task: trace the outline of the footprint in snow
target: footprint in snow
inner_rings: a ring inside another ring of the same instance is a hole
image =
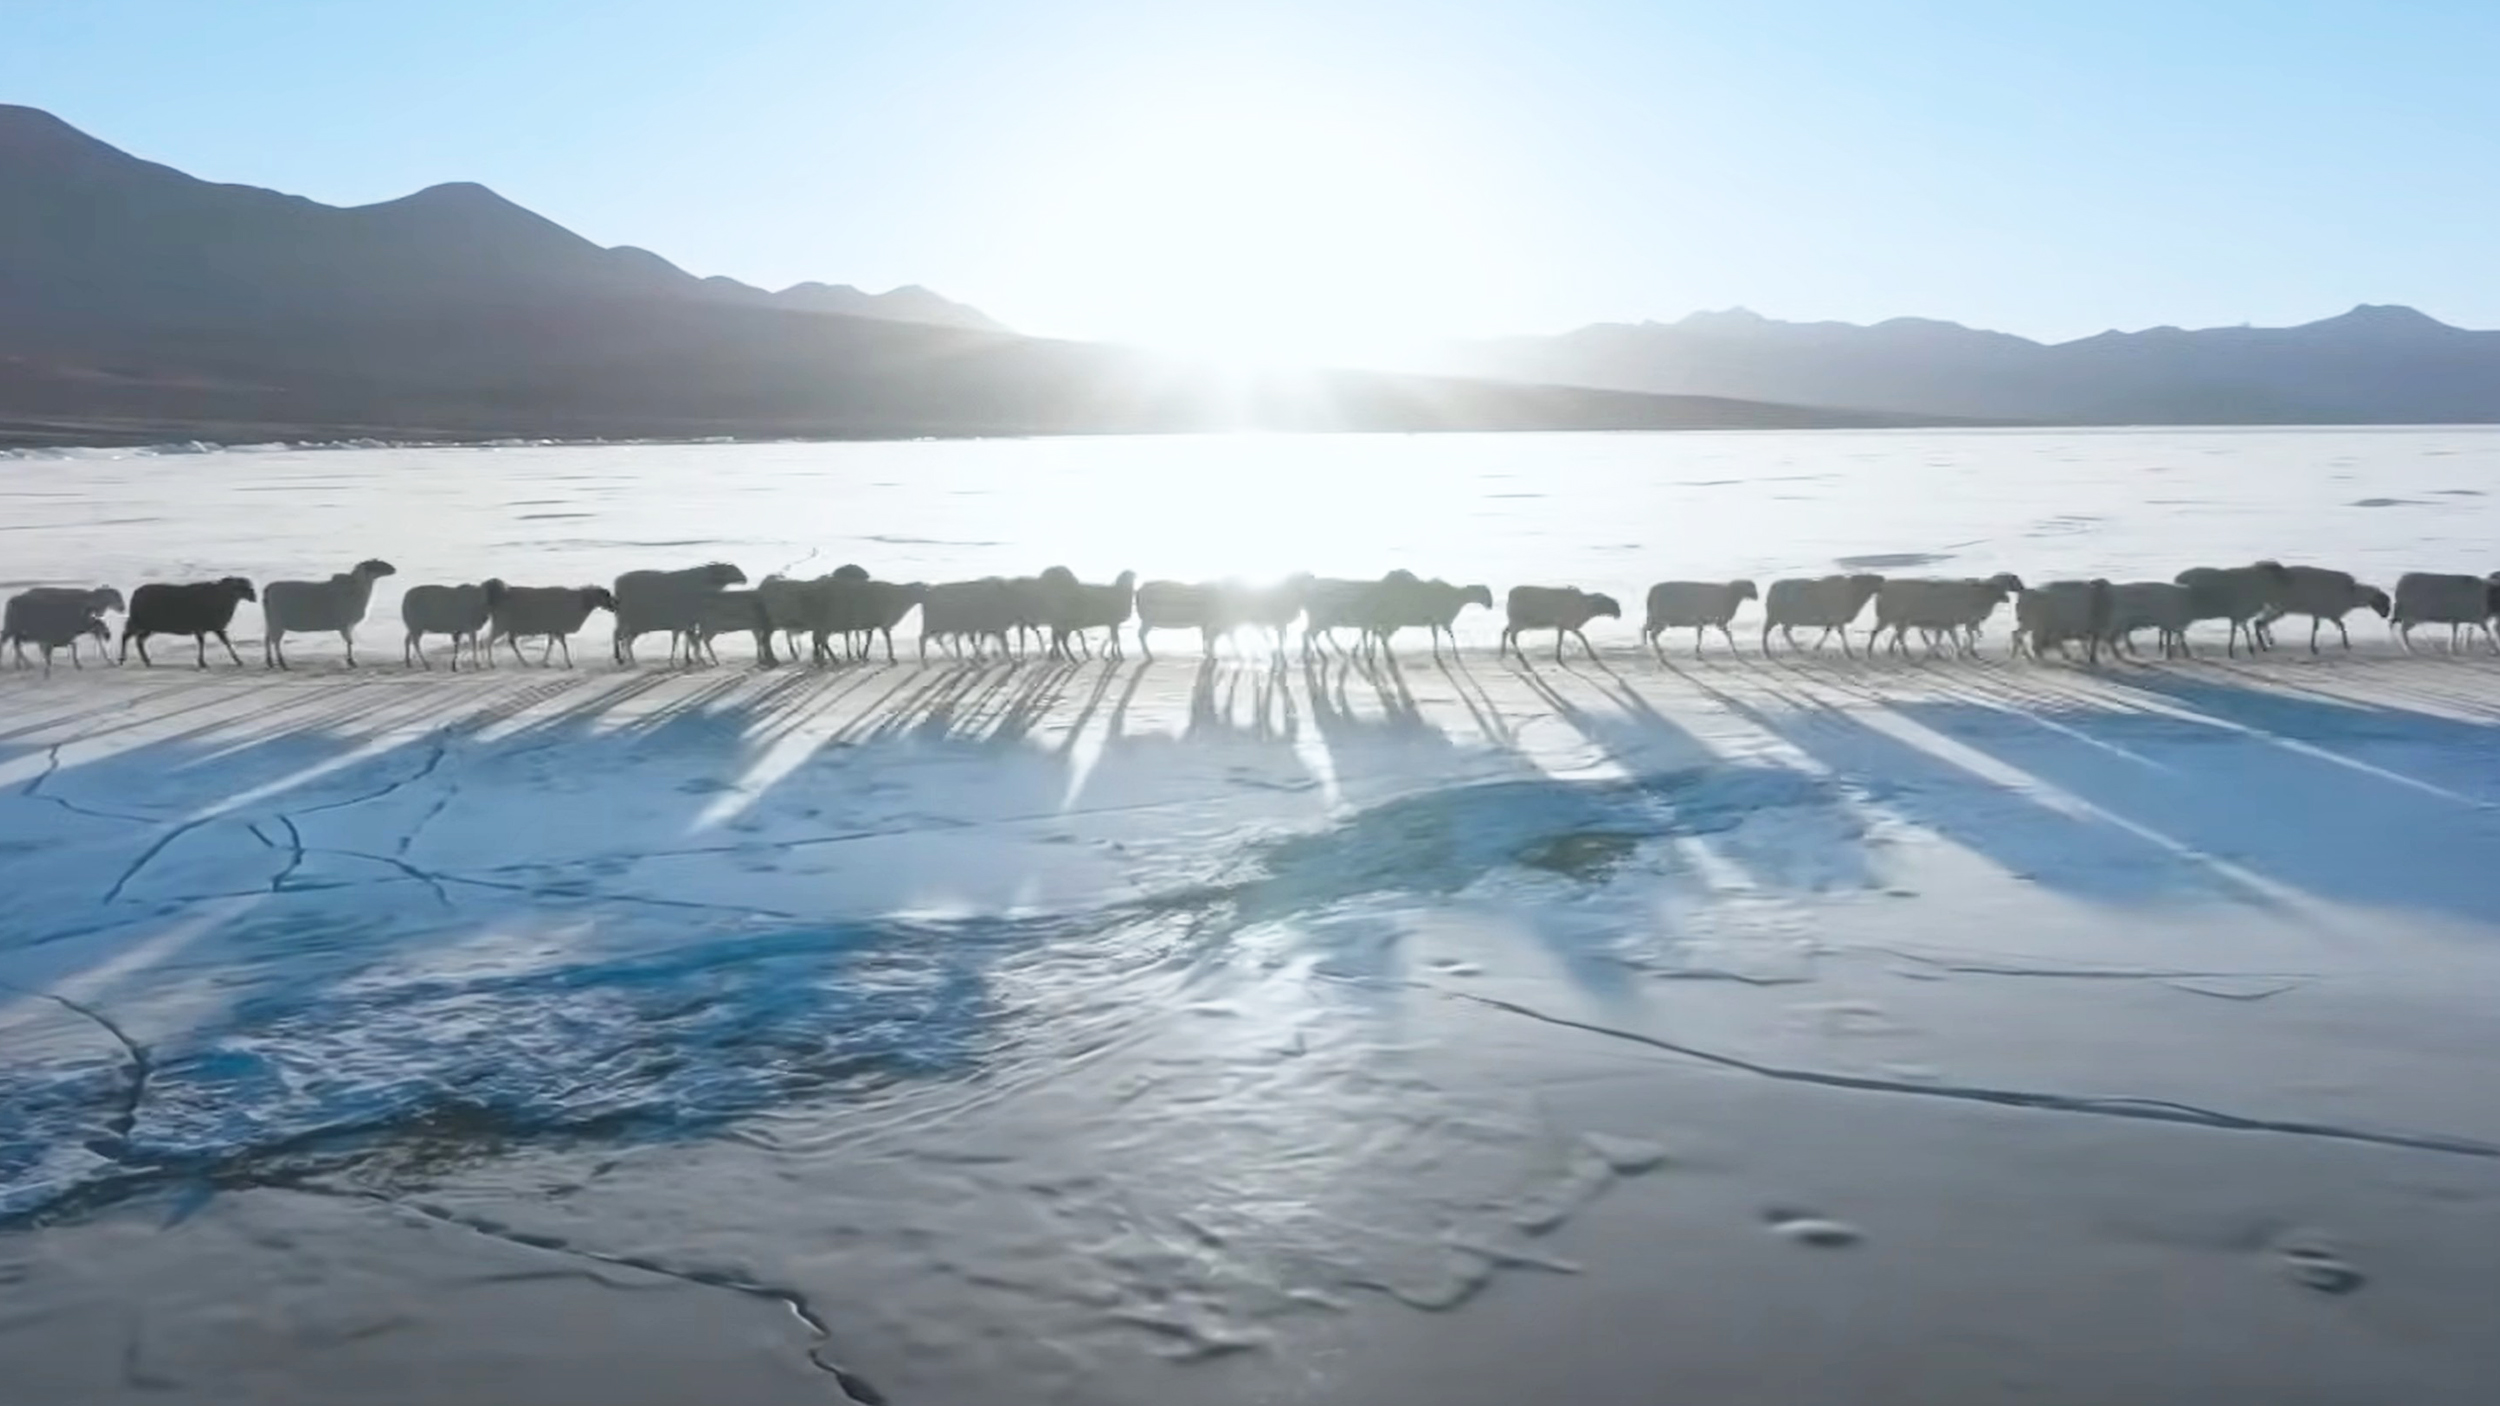
[[[1855,1246],[1863,1240],[1863,1233],[1848,1223],[1797,1210],[1774,1208],[1763,1213],[1765,1222],[1773,1232],[1798,1243],[1818,1248],[1845,1248]]]
[[[2366,1275],[2355,1267],[2329,1252],[2315,1247],[2295,1246],[2282,1250],[2285,1270],[2295,1282],[2318,1292],[2339,1296],[2355,1292],[2367,1282]]]

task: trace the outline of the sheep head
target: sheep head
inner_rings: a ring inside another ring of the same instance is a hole
[[[1133,570],[1124,569],[1118,574],[1113,583],[1115,589],[1122,590],[1132,590],[1136,582],[1136,575]]]
[[[92,589],[86,594],[90,609],[98,613],[126,611],[126,603],[121,593],[115,588],[107,586]]]
[[[587,586],[580,589],[580,598],[587,608],[595,610],[603,609],[613,612],[618,608],[616,598],[609,588],[601,586]]]
[[[1488,585],[1476,584],[1461,588],[1459,595],[1461,609],[1472,603],[1491,610],[1494,602]]]
[[[1884,584],[1885,578],[1879,574],[1863,573],[1846,576],[1848,599],[1855,603],[1853,608],[1861,608],[1879,592]]]
[[[1042,570],[1037,579],[1042,584],[1055,587],[1071,587],[1077,584],[1077,579],[1073,571],[1060,564]]]
[[[724,562],[713,562],[702,568],[702,578],[708,584],[715,587],[723,587],[745,584],[748,579],[742,570],[733,564]]]
[[[845,564],[835,569],[830,575],[831,579],[845,581],[865,581],[870,579],[870,573],[863,567],[853,564]]]
[[[1591,619],[1602,617],[1620,619],[1622,614],[1620,605],[1612,596],[1601,593],[1588,593],[1584,598]]]
[[[2392,609],[2392,601],[2387,592],[2374,587],[2361,587],[2361,599],[2378,617],[2385,618],[2390,616]]]
[[[378,559],[368,559],[357,564],[351,574],[369,581],[396,574],[396,569],[388,562]]]
[[[1757,585],[1753,580],[1740,578],[1729,583],[1728,588],[1734,599],[1739,602],[1759,599],[1759,591]]]
[[[226,577],[216,583],[221,590],[238,601],[258,602],[258,596],[252,582],[248,578],[238,577]]]
[[[2026,588],[2020,577],[2010,572],[2000,572],[1986,579],[1983,583],[1994,588],[2005,596],[2017,595]]]

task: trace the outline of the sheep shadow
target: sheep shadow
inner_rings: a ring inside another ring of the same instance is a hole
[[[1956,700],[1893,704],[1899,715],[2065,793],[2121,822],[2313,898],[2374,908],[2439,914],[2486,926],[2500,917],[2500,813],[2488,798],[2500,731],[2398,708],[2356,707],[2151,671],[2121,683],[2186,711],[2071,707],[2046,715],[2055,726]],[[2182,860],[2161,861],[2103,833],[2100,859],[2032,867],[2045,882],[2137,886]],[[1962,820],[1957,833],[2003,849],[2007,806],[2000,799]],[[1965,785],[1964,800],[1987,788]]]

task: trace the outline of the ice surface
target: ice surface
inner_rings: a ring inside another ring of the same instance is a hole
[[[2155,1399],[2076,1337],[2142,1342],[2178,1308],[2136,1291],[2149,1267],[2196,1290],[2213,1335],[2163,1338],[2167,1380],[2294,1401],[2284,1379],[2420,1402],[2468,1401],[2490,1378],[2500,1108],[2488,1096],[2500,962],[2500,660],[2358,651],[2106,667],[1643,655],[1602,626],[1603,660],[1499,662],[1478,613],[1459,658],[984,665],[612,671],[593,638],[579,671],[345,672],[317,641],[295,675],[171,668],[0,675],[0,1206],[16,1302],[174,1304],[188,1265],[291,1255],[283,1202],[318,1203],[301,1235],[452,1234],[579,1272],[739,1295],[804,1317],[761,1350],[841,1362],[895,1400],[1141,1401],[1518,1399],[1523,1358],[1563,1397],[1605,1401],[1673,1366],[1717,1401],[1996,1399],[1931,1361],[1868,1386],[1845,1363],[1924,1333],[1995,1344],[1974,1360],[2063,1375],[2078,1400]],[[431,580],[584,581],[705,559],[932,579],[1069,564],[1088,577],[1417,570],[1493,584],[1576,581],[1634,601],[1652,577],[1780,574],[1880,558],[1923,571],[2144,576],[2268,555],[2395,572],[2489,569],[2500,432],[2428,430],[1195,440],[914,445],[312,450],[0,460],[12,581],[325,574],[370,553],[393,560],[362,653],[394,658],[396,587]],[[222,1400],[269,1369],[211,1335],[155,1334],[142,1376]],[[341,1323],[400,1294],[471,1293],[449,1270],[396,1290],[325,1263]],[[32,1309],[0,1316],[0,1378],[62,1352]],[[1615,1355],[1539,1362],[1554,1321],[1608,1321]]]

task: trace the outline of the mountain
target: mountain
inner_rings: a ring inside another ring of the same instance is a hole
[[[151,439],[889,436],[1168,431],[1233,428],[1414,430],[1727,427],[1888,423],[1898,418],[1699,398],[1342,371],[1246,380],[1129,350],[1016,336],[973,310],[912,286],[880,294],[813,282],[775,292],[689,274],[648,250],[601,247],[475,183],[442,184],[381,204],[341,208],[249,186],[210,183],[124,153],[39,110],[0,106],[0,437],[22,443]]]
[[[2332,423],[2471,423],[2500,421],[2500,333],[2455,328],[2407,307],[2363,305],[2337,317],[2290,328],[2155,329],[2048,344],[1945,322],[1906,318],[1869,325],[1776,322],[1742,310],[1694,314],[1676,323],[1597,324],[1552,337],[1516,337],[1455,345],[1428,363],[1435,372],[1656,393],[1709,395],[2002,421],[2096,424]]]

